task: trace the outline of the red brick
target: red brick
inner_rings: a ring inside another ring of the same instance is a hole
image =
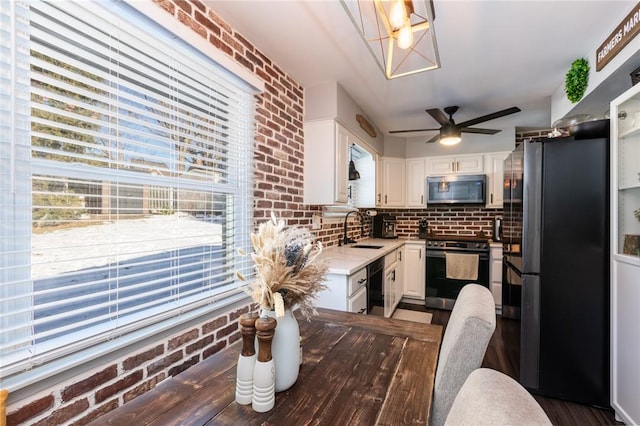
[[[83,426],[95,420],[105,414],[119,407],[118,399],[114,399],[102,405],[96,409],[92,411],[88,415],[73,423],[69,426]]]
[[[151,376],[165,369],[169,366],[175,363],[184,357],[182,351],[177,351],[147,366],[147,375]]]
[[[221,29],[213,21],[209,19],[205,16],[199,11],[195,11],[194,15],[196,21],[202,25],[209,31],[219,37],[220,37],[221,33]]]
[[[132,369],[137,367],[143,363],[148,361],[159,357],[164,353],[164,349],[163,345],[157,345],[157,346],[139,354],[137,354],[128,358],[123,361],[123,367],[126,372]]]
[[[60,408],[56,410],[49,416],[33,424],[33,426],[46,426],[66,424],[70,419],[78,415],[89,408],[89,404],[88,399],[84,398],[68,405],[64,405]]]
[[[199,351],[205,347],[213,342],[213,336],[209,335],[191,344],[187,345],[185,349],[185,353],[188,355],[194,352]]]
[[[29,419],[33,418],[52,408],[54,404],[54,398],[52,395],[48,395],[32,402],[12,412],[7,414],[7,425],[16,425],[24,423]]]
[[[169,340],[167,344],[167,350],[172,350],[185,345],[185,344],[198,338],[199,334],[198,329],[193,329],[184,333]]]
[[[117,365],[112,365],[85,379],[66,387],[61,393],[62,401],[65,402],[69,401],[82,394],[93,390],[97,388],[101,385],[117,377]]]
[[[185,12],[189,15],[192,13],[192,9],[191,5],[188,1],[184,0],[173,0],[176,5]]]
[[[200,359],[199,355],[196,355],[183,363],[179,365],[172,367],[168,372],[169,376],[174,376],[194,365],[198,363]]]
[[[227,324],[228,322],[227,318],[226,316],[222,316],[215,319],[214,320],[204,324],[202,327],[202,334],[205,335],[209,334]]]
[[[154,388],[159,383],[164,380],[166,376],[165,373],[162,373],[144,382],[132,389],[128,391],[123,394],[123,398],[124,404],[132,400],[138,396]]]
[[[218,341],[212,346],[208,348],[203,351],[202,358],[205,359],[213,355],[223,349],[227,346],[227,344],[225,340],[222,340]]]
[[[95,401],[99,403],[114,395],[115,395],[128,388],[129,388],[137,383],[142,380],[143,374],[142,370],[138,370],[118,381],[99,390],[95,394]]]
[[[238,322],[234,322],[221,329],[216,332],[216,340],[220,339],[226,336],[239,329],[238,328]]]

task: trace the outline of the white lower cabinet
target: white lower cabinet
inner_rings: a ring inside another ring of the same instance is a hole
[[[403,296],[409,298],[425,301],[425,280],[426,272],[425,245],[425,241],[411,241],[404,244],[404,248],[403,267],[404,271],[403,275],[404,279]]]
[[[494,298],[496,308],[496,312],[500,314],[502,311],[502,267],[503,261],[502,257],[503,252],[502,245],[493,242],[490,247],[490,289]]]
[[[366,286],[361,288],[357,291],[348,299],[347,304],[347,311],[351,312],[360,313],[366,313],[367,309],[367,290]]]
[[[384,317],[391,317],[401,299],[403,286],[401,278],[402,274],[399,271],[402,264],[402,248],[399,248],[386,255],[385,258],[384,281],[383,285],[384,297]]]
[[[319,307],[357,313],[366,313],[367,301],[367,295],[366,291],[367,283],[367,272],[365,267],[351,275],[337,274],[328,274],[326,282],[327,289],[318,293],[315,306]]]

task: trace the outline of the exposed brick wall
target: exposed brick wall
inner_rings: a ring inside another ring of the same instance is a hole
[[[57,425],[61,424],[77,426],[84,425],[151,389],[166,378],[177,374],[204,359],[223,349],[241,338],[237,320],[241,314],[249,311],[253,307],[247,306],[221,315],[187,330],[183,330],[164,341],[155,343],[134,353],[122,357],[59,386],[46,393],[34,396],[32,400],[16,409],[8,408],[7,425]]]
[[[503,209],[488,209],[483,207],[465,206],[447,206],[443,207],[431,207],[423,209],[416,209],[384,210],[397,218],[397,233],[399,237],[418,237],[418,224],[421,219],[426,219],[428,225],[436,235],[446,235],[474,236],[481,232],[488,237],[492,237],[493,220],[503,214]]]

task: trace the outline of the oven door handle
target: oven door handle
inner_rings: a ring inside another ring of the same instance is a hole
[[[444,259],[447,252],[446,250],[427,250],[426,255],[427,259],[431,258],[435,258]],[[451,251],[448,253],[467,254],[479,254],[479,260],[489,260],[489,254],[487,253],[472,252],[460,251]]]

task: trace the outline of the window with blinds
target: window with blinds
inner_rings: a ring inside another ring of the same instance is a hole
[[[254,118],[254,94],[248,85],[216,65],[213,61],[119,2],[61,2],[23,2],[3,2],[2,115],[0,218],[2,225],[0,271],[1,378],[105,341],[165,322],[174,325],[196,312],[215,309],[246,297],[235,280],[235,271],[251,276],[250,259],[235,255],[240,247],[248,251],[252,220],[251,185]],[[12,136],[5,139],[5,126]]]

